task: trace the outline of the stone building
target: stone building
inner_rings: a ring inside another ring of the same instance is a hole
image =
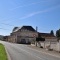
[[[8,40],[9,42],[22,43],[31,43],[32,42],[33,44],[36,39],[37,36],[38,38],[38,32],[31,26],[23,26],[21,27],[15,27],[10,35]]]
[[[38,37],[44,38],[46,42],[53,42],[57,41],[57,38],[53,35],[49,33],[38,33]]]
[[[10,36],[3,36],[3,41],[8,41],[9,37]]]
[[[28,44],[29,43],[36,44],[36,45],[41,43],[42,42],[43,43],[48,43],[49,44],[57,41],[57,38],[49,33],[45,33],[37,32],[37,28],[35,29],[31,26],[24,26],[20,27],[15,27],[10,35],[11,36],[5,37],[5,41],[7,41],[15,43],[27,43]],[[45,44],[45,45],[46,45],[47,44]]]
[[[38,33],[38,36],[40,39],[41,40],[37,41],[37,46],[40,46],[38,47],[43,46],[45,48],[48,46],[50,46],[50,48],[53,48],[51,47],[57,43],[57,38],[53,35],[49,33]],[[42,38],[43,39],[41,39],[41,38]]]

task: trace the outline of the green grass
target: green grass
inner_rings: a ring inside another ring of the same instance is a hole
[[[8,60],[7,57],[7,55],[3,44],[0,43],[0,60]]]

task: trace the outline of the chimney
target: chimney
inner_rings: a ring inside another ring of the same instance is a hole
[[[36,25],[36,32],[38,32],[38,27]]]

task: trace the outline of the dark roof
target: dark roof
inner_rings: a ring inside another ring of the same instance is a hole
[[[36,32],[36,30],[31,26],[23,26],[21,27],[14,27],[13,31],[11,32],[16,32],[22,29],[26,29],[27,30]]]
[[[14,27],[12,31],[13,33],[17,28],[18,30],[18,27]]]
[[[30,31],[35,31],[33,32],[37,31],[31,26],[22,26],[21,29],[26,29]]]
[[[55,37],[55,36],[49,33],[38,33],[38,36],[41,37]]]

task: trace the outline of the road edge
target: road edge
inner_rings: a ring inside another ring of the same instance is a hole
[[[5,46],[4,45],[5,48],[8,60],[11,60],[11,58]]]

